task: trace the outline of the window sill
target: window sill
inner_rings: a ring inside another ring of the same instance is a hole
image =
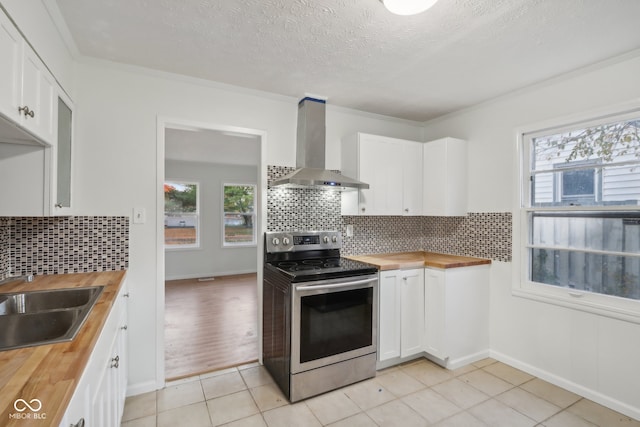
[[[170,252],[189,251],[195,251],[202,250],[202,247],[199,245],[186,245],[182,246],[165,246],[164,248],[165,252]]]
[[[257,244],[255,243],[250,243],[248,244],[242,244],[228,245],[224,245],[223,244],[222,249],[229,249],[248,248],[257,248]]]
[[[581,311],[601,316],[633,323],[640,324],[640,301],[626,300],[617,297],[595,294],[587,292],[563,288],[551,289],[545,289],[549,286],[532,284],[522,288],[513,287],[512,292],[514,296],[554,305]],[[611,299],[620,300],[620,306],[614,306],[603,302],[602,299]]]

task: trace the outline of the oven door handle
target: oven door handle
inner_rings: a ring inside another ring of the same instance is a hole
[[[359,285],[363,285],[375,282],[379,279],[376,277],[368,279],[338,283],[322,285],[302,285],[296,286],[296,291],[315,290],[333,289],[340,288],[355,286]]]

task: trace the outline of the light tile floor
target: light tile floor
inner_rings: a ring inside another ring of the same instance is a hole
[[[455,371],[446,370],[424,359],[419,360],[378,372],[375,378],[290,405],[263,366],[252,364],[169,383],[165,389],[128,398],[125,406],[122,427],[172,427],[179,426],[202,427],[220,426],[261,427],[292,426],[298,427],[329,426],[338,427],[403,426],[471,427],[475,426],[506,427],[591,427],[640,426],[640,422],[492,359],[486,359]]]

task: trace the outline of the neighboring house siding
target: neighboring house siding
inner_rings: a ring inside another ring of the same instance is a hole
[[[165,227],[196,227],[196,217],[193,215],[169,215],[165,214]]]
[[[602,174],[600,200],[607,202],[616,201],[628,201],[632,204],[637,204],[640,199],[640,168],[633,166],[626,166],[608,167],[602,168]],[[550,203],[560,201],[560,194],[557,187],[557,178],[553,175],[560,175],[562,167],[571,164],[565,161],[575,144],[568,144],[559,156],[555,154],[548,159],[539,158],[536,162],[536,170],[550,170],[554,172],[536,174],[535,203]],[[618,157],[615,161],[620,162],[637,160],[634,154]],[[597,161],[596,157],[592,160]]]

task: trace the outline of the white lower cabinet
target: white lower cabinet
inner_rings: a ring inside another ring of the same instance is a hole
[[[436,358],[447,368],[454,369],[488,356],[489,339],[489,265],[445,269],[425,268],[424,305],[425,309],[424,326],[424,351]]]
[[[121,421],[126,393],[127,379],[127,302],[128,294],[125,283],[120,291],[90,358],[59,427],[89,426],[94,427],[119,427]]]
[[[424,298],[424,269],[412,269],[410,270],[392,270],[379,272],[379,314],[378,343],[378,360],[383,361],[399,357],[407,357],[423,351]]]

